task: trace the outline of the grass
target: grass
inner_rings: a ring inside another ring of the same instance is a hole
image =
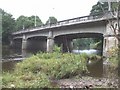
[[[78,75],[83,73],[83,71],[87,71],[86,63],[87,55],[84,54],[80,55],[77,54],[77,55],[69,53],[64,54],[54,52],[56,53],[39,53],[30,57],[25,60],[21,62],[16,64],[15,70],[11,73],[7,72],[3,72],[3,76],[2,81],[3,79],[3,83],[2,87],[5,88],[9,88],[13,87],[18,88],[45,88],[52,87],[50,81],[51,79],[55,79],[68,78],[73,76]]]

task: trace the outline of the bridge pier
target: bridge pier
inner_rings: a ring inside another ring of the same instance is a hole
[[[27,47],[27,39],[25,35],[23,35],[22,42],[22,56],[25,57],[26,57],[27,51],[26,53]]]
[[[53,52],[54,43],[53,32],[51,31],[49,31],[49,34],[47,40],[47,52],[51,52],[49,53]]]
[[[47,38],[47,52],[51,52],[49,53],[53,52],[54,42],[54,38],[49,38],[51,37]]]

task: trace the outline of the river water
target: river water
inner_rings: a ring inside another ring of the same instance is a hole
[[[16,49],[11,49],[7,48],[7,50],[4,50],[3,60],[2,65],[2,70],[5,71],[10,71],[14,69],[16,64],[17,63],[22,61],[23,60],[25,59],[23,57],[22,59],[21,51]],[[90,76],[98,77],[102,77],[103,73],[103,60],[99,60],[101,61],[95,62],[95,63],[91,65],[92,64],[88,65],[87,64],[88,69],[90,72]],[[93,49],[89,49],[91,50],[73,50],[72,53],[80,54],[81,53],[85,53],[89,55],[91,54],[95,54],[99,55],[102,53],[100,51]],[[27,52],[27,57],[32,56],[30,55],[36,52],[31,53],[33,52]]]

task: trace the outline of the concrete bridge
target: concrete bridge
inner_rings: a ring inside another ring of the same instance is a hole
[[[28,49],[38,49],[42,51],[52,52],[53,50],[54,43],[55,43],[62,47],[62,51],[65,52],[71,52],[72,48],[72,40],[78,38],[100,38],[103,42],[103,55],[106,56],[107,56],[109,51],[111,47],[116,47],[118,42],[115,37],[113,30],[110,28],[110,24],[108,21],[108,19],[112,21],[117,21],[108,14],[110,13],[104,15],[90,16],[79,17],[71,19],[60,21],[55,24],[44,25],[44,26],[34,28],[30,29],[22,30],[12,33],[12,36],[11,45],[17,47],[21,48],[23,55],[27,48]]]

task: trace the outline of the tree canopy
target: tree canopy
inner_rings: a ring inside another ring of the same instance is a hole
[[[56,18],[52,16],[53,17],[49,17],[49,18],[46,22],[46,24],[53,24],[57,23],[57,19]]]
[[[0,10],[2,14],[2,39],[3,45],[5,43],[9,43],[9,39],[10,33],[14,31],[15,30],[15,26],[16,26],[15,20],[12,16],[12,15],[8,13],[1,9]]]
[[[103,3],[97,2],[97,4],[92,6],[92,10],[90,11],[90,15],[96,15],[104,13],[103,10],[106,11],[108,11],[108,3],[106,2]]]
[[[90,10],[90,15],[95,15],[104,14],[107,10],[108,12],[109,7],[108,2],[101,2],[103,3],[97,2],[97,4],[93,5],[91,11]],[[113,12],[117,10],[118,3],[116,2],[112,2],[110,3],[111,5],[111,11]]]
[[[36,19],[36,27],[43,25],[42,21],[41,20],[38,16],[31,16],[29,17],[21,15],[21,16],[17,18],[16,23],[16,30],[20,30],[24,28],[24,29],[31,28],[35,27],[35,17]]]
[[[17,31],[23,29],[25,29],[37,27],[44,25],[40,18],[37,16],[33,16],[35,15],[30,16],[30,17],[22,15],[20,16],[15,20],[15,18],[13,18],[12,14],[10,14],[1,9],[0,8],[0,12],[2,15],[2,41],[3,43],[7,43],[8,45],[9,41],[9,37],[12,32]],[[58,21],[57,20],[56,18],[52,16],[53,17],[49,17],[49,18],[46,22],[46,24],[50,24],[48,23],[53,24],[54,24]]]

